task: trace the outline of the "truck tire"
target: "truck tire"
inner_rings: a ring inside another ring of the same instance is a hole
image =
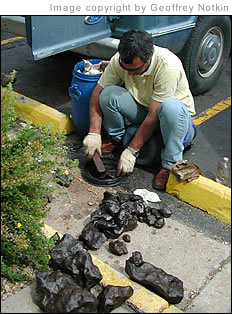
[[[186,74],[188,78],[191,91],[193,95],[198,95],[208,91],[212,88],[219,78],[227,63],[231,47],[231,23],[230,16],[200,16],[197,21],[195,27],[192,31],[184,47],[179,55],[182,61]]]

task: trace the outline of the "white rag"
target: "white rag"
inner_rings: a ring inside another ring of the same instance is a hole
[[[98,65],[96,65],[92,64],[90,61],[86,60],[83,59],[84,63],[84,68],[83,72],[79,70],[76,72],[78,72],[88,75],[94,75],[101,74],[102,72],[96,68],[94,67]]]
[[[155,192],[151,192],[146,189],[136,189],[133,193],[137,195],[140,195],[146,203],[151,202],[159,202],[161,201],[159,197]]]

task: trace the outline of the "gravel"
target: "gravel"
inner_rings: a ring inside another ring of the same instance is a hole
[[[30,277],[30,279],[29,280],[17,283],[13,283],[8,280],[8,279],[1,277],[1,300],[3,301],[7,299],[9,297],[21,291],[22,289],[31,284],[31,283],[35,277],[35,271],[30,267],[28,267],[23,270],[28,273],[29,273]]]

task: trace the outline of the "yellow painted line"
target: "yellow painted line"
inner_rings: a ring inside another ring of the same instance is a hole
[[[227,224],[231,224],[231,189],[228,187],[202,176],[190,182],[178,182],[174,175],[171,172],[170,174],[166,188],[166,192],[173,195],[182,200],[194,206],[206,211],[211,215],[218,219]]]
[[[169,304],[168,302],[154,293],[148,290],[137,283],[132,281],[127,277],[121,273],[120,273],[110,266],[91,254],[93,263],[98,267],[103,277],[100,283],[103,286],[109,285],[122,286],[126,286],[130,285],[134,290],[133,294],[125,303],[136,311],[147,313],[184,313],[174,306]],[[52,236],[57,232],[52,227],[45,224],[43,231],[48,238]],[[63,235],[59,234],[61,237]]]
[[[74,131],[74,127],[71,119],[66,114],[62,113],[57,110],[23,95],[19,93],[12,91],[11,96],[15,101],[15,109],[19,119],[23,121],[31,121],[35,126],[40,125],[52,125],[52,132],[57,133],[55,132],[60,132],[64,131],[68,134]],[[3,94],[6,88],[2,88]]]
[[[221,101],[215,105],[213,107],[209,108],[201,113],[193,119],[195,124],[198,125],[202,123],[211,118],[217,114],[230,107],[231,105],[231,96],[227,98],[226,99]]]
[[[1,45],[2,45],[18,40],[23,39],[26,37],[18,36],[16,37],[15,37],[4,40],[1,41]]]

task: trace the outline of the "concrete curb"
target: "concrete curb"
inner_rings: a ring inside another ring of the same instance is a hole
[[[66,135],[74,131],[74,127],[71,119],[66,114],[62,113],[57,110],[23,95],[19,93],[12,91],[12,100],[15,99],[15,109],[19,119],[23,121],[28,121],[32,122],[35,126],[42,125],[52,125],[52,129],[53,133],[65,131]],[[2,93],[5,93],[6,88],[2,88]]]
[[[93,263],[98,267],[103,277],[100,283],[103,287],[107,285],[122,286],[126,286],[130,285],[134,290],[133,295],[125,303],[134,310],[139,312],[146,313],[184,313],[173,305],[169,305],[167,301],[137,283],[132,281],[127,277],[120,273],[110,266],[106,264],[93,255],[91,253]],[[57,231],[50,226],[45,224],[43,231],[46,236],[49,237],[53,236]],[[63,234],[58,233],[61,238]]]
[[[225,186],[207,178],[202,176],[190,182],[178,182],[175,177],[171,172],[169,178],[165,191],[188,203],[194,206],[206,211],[211,215],[218,219],[227,224],[231,224],[231,189]]]
[[[209,213],[211,215],[227,224],[231,224],[231,189],[215,182],[214,181],[200,176],[199,178],[187,183],[185,182],[177,182],[171,173],[167,185],[166,192],[173,195],[182,200]],[[65,131],[67,135],[75,130],[71,119],[66,115],[46,105],[32,99],[24,96],[16,92],[11,92],[16,101],[16,111],[20,119],[24,121],[30,120],[34,125],[45,125],[52,124],[52,132],[60,132]],[[2,88],[3,92],[7,88]],[[227,100],[222,103],[226,103],[227,106]],[[230,101],[229,97],[228,101]]]

